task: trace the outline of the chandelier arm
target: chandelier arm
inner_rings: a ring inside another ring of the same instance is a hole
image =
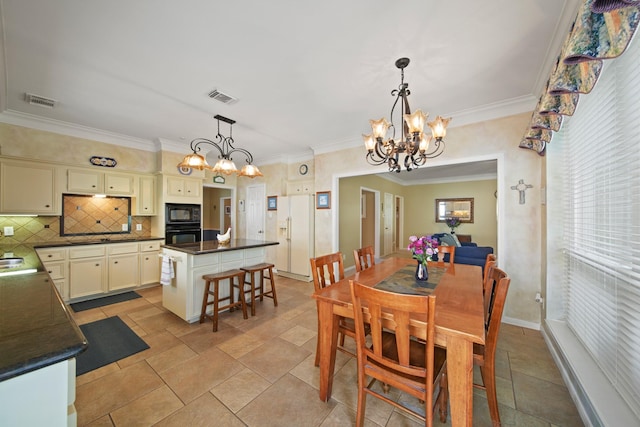
[[[242,148],[233,148],[231,145],[231,151],[230,149],[227,153],[227,157],[231,160],[231,159],[230,155],[235,152],[238,152],[244,154],[246,158],[246,162],[249,164],[253,164],[253,157],[250,152]]]
[[[368,152],[365,158],[366,158],[366,160],[370,165],[377,166],[381,165],[387,162],[388,159],[385,156],[384,158],[379,156],[375,157],[373,152],[369,153]]]
[[[221,156],[223,155],[223,150],[219,145],[217,142],[202,138],[197,138],[193,140],[192,140],[190,144],[191,149],[195,153],[201,151],[201,144],[205,144],[210,145],[217,149]]]

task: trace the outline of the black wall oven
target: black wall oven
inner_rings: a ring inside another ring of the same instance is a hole
[[[201,222],[201,206],[189,204],[166,204],[165,213],[165,243],[169,244],[192,243],[201,241],[202,237]]]

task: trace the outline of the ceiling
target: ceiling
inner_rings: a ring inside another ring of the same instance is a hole
[[[393,63],[402,56],[412,59],[404,74],[409,86],[411,107],[435,115],[452,116],[451,127],[533,110],[576,11],[578,0],[497,0],[458,2],[427,0],[388,1],[368,0],[303,2],[286,0],[268,2],[253,0],[226,1],[114,0],[98,2],[79,0],[1,0],[3,54],[0,59],[5,85],[0,85],[0,121],[131,146],[156,149],[160,146],[187,152],[190,140],[199,137],[214,139],[217,129],[213,116],[219,114],[234,119],[233,136],[237,145],[252,152],[257,165],[278,161],[292,162],[311,158],[316,153],[362,144],[361,134],[370,131],[368,119],[388,116],[393,100],[390,93],[400,82],[400,73]],[[26,92],[56,100],[54,109],[31,105],[24,100]],[[207,96],[214,88],[238,100],[226,105]],[[221,132],[228,136],[228,125],[221,123]],[[418,177],[418,171],[399,175]]]

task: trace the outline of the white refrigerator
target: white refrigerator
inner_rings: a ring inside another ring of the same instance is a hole
[[[293,195],[289,196],[278,197],[277,212],[278,240],[276,266],[278,274],[303,280],[312,280],[310,264],[310,258],[314,257],[314,200],[313,195]]]

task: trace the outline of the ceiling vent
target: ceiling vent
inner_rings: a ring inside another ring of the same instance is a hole
[[[25,101],[32,105],[35,105],[48,108],[52,108],[56,105],[57,101],[37,95],[26,93],[25,96]]]
[[[225,104],[232,104],[238,101],[238,99],[224,93],[216,89],[213,90],[207,95],[211,98],[221,102]]]

